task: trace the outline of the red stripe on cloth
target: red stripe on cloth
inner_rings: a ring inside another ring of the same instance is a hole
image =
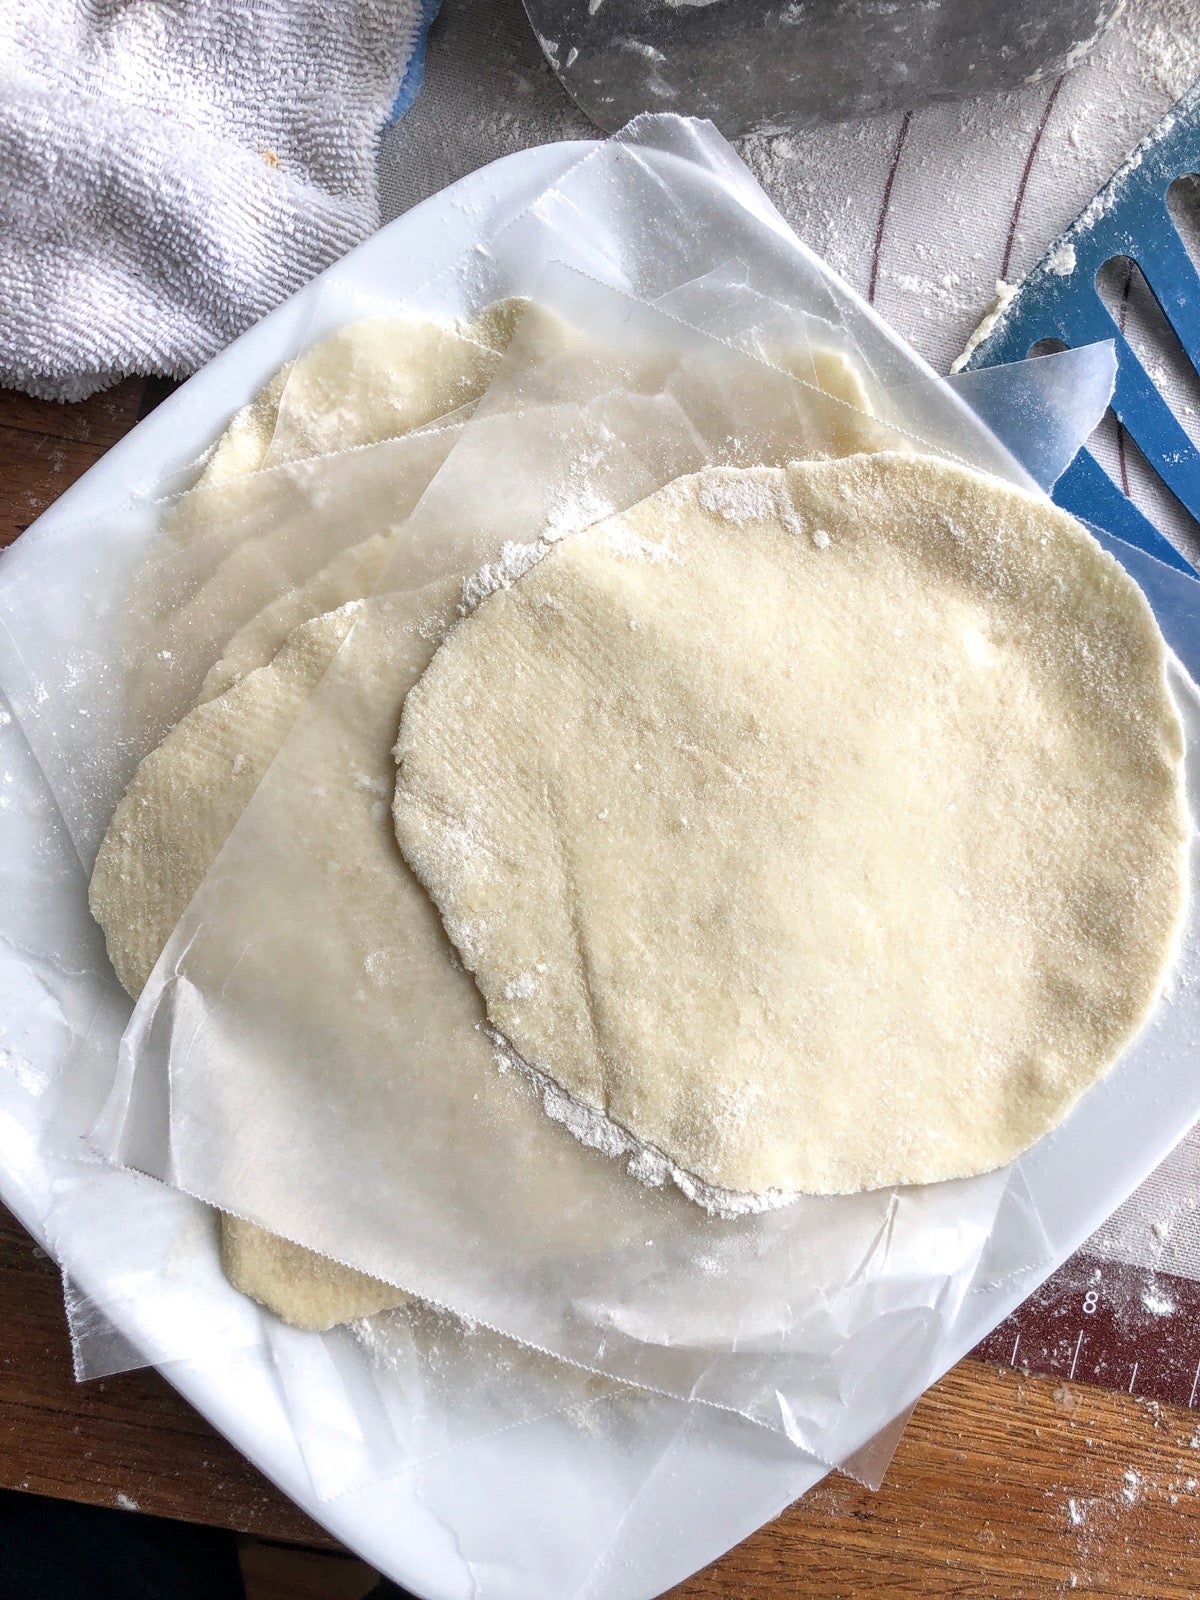
[[[885,183],[875,235],[867,301],[874,304],[878,280],[882,245],[886,219],[889,210],[894,183],[911,122],[912,112],[906,112],[902,118]]]
[[[1052,110],[1065,79],[1061,75],[1053,85],[1032,140],[1016,193],[999,276],[1002,280],[1007,279],[1015,240],[1015,236],[1028,183],[1040,144]]]

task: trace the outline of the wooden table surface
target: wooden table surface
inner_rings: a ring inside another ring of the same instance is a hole
[[[920,1403],[878,1494],[835,1476],[728,1556],[672,1592],[676,1600],[943,1600],[1033,1600],[1072,1592],[1141,1600],[1194,1600],[1200,1593],[1200,1414],[965,1361]],[[0,1212],[0,1486],[206,1523],[329,1551],[334,1542],[262,1478],[153,1372],[137,1372],[81,1386],[73,1381],[57,1271],[11,1219]],[[131,380],[81,405],[62,407],[0,393],[0,546],[11,541],[163,395],[163,385]],[[345,1571],[330,1558],[328,1585],[310,1583],[305,1594],[346,1594]]]

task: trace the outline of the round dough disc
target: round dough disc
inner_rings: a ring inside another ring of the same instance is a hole
[[[710,469],[559,545],[511,587],[489,597],[451,633],[404,704],[394,814],[400,844],[482,992],[490,1018],[527,1064],[704,1185],[745,1197],[834,1192],[975,1174],[1002,1165],[1058,1122],[1129,1041],[1157,999],[1182,915],[1186,840],[1180,721],[1166,684],[1166,650],[1142,593],[1078,523],[1043,500],[933,457],[867,454],[776,469]]]
[[[452,325],[423,317],[373,318],[352,322],[324,338],[275,374],[253,400],[234,415],[215,445],[198,482],[208,486],[257,471],[263,467],[400,436],[477,399],[483,393],[524,309],[524,301],[509,299],[491,304],[470,320]]]

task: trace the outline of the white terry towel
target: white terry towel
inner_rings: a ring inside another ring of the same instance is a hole
[[[418,81],[431,0],[0,0],[0,384],[47,398],[77,400],[131,373],[184,376],[379,225],[375,149],[382,124],[411,100]]]

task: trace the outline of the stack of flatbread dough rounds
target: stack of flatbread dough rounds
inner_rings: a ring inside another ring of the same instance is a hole
[[[524,310],[523,302],[502,301],[454,327],[415,318],[353,323],[282,369],[227,426],[196,482],[167,518],[163,544],[135,582],[129,698],[132,721],[151,725],[195,677],[199,701],[142,761],[112,819],[94,868],[89,897],[118,977],[131,997],[140,994],[166,941],[356,618],[346,605],[372,593],[394,549],[403,514],[445,458],[446,422],[463,420],[486,388]],[[237,1218],[221,1216],[222,1258],[235,1286],[297,1326],[322,1328],[404,1303],[398,1290]],[[399,518],[350,543],[338,543],[324,516],[306,519],[304,501],[272,520],[290,484],[270,469],[336,452],[344,466],[356,447],[406,437],[414,441]],[[838,351],[818,349],[779,357],[834,403],[821,425],[837,451],[861,450],[882,438],[856,368]],[[460,578],[420,597],[425,632],[447,628],[456,616]],[[571,333],[549,316],[532,333],[551,349]],[[259,513],[260,537],[241,540],[247,511]],[[430,652],[425,647],[406,669],[414,680]],[[389,766],[394,716],[379,754]],[[336,547],[324,565],[314,560],[325,546]],[[395,624],[390,667],[399,669]]]
[[[90,896],[120,980],[134,996],[323,673],[355,625],[370,771],[385,762],[399,722],[396,837],[479,988],[497,1034],[573,1131],[722,1212],[752,1209],[787,1196],[973,1173],[1001,1164],[1056,1122],[1112,1061],[1154,1003],[1181,916],[1185,841],[1179,721],[1166,686],[1164,646],[1140,592],[1076,523],[1041,500],[929,457],[880,453],[862,387],[844,358],[817,351],[820,381],[849,417],[831,459],[778,469],[709,469],[562,543],[457,623],[461,573],[397,606],[386,595],[357,606],[383,573],[396,532],[372,531],[242,620],[206,671],[199,702],[142,762],[101,847]],[[355,330],[317,348],[233,422],[207,468],[211,478],[419,427],[479,395],[513,322],[506,310],[486,314],[424,387],[411,378],[412,349],[428,336],[444,354],[446,330],[412,326],[375,372],[379,340]],[[319,1328],[401,1302],[396,1289],[227,1217],[222,1250],[231,1281],[292,1323]],[[421,896],[399,856],[362,841],[381,888]],[[371,399],[365,419],[345,397],[348,364]]]
[[[280,594],[277,568],[266,568],[258,591],[246,581],[255,551],[236,546],[206,574],[204,607],[158,583],[177,608],[158,616],[165,638],[186,640],[195,652],[205,621],[238,616],[233,605],[259,593],[261,610],[254,609],[207,667],[198,704],[141,763],[114,816],[95,863],[89,898],[118,977],[131,997],[140,994],[167,939],[343,639],[351,617],[342,613],[305,632],[300,625],[371,591],[390,551],[391,531],[378,531],[345,548]],[[376,319],[348,326],[284,368],[232,421],[210,454],[193,496],[184,496],[167,530],[168,541],[186,550],[201,543],[220,513],[219,487],[257,483],[270,490],[270,467],[409,434],[469,408],[484,392],[520,314],[520,302],[498,302],[463,326],[418,319]],[[231,1216],[222,1216],[222,1258],[235,1286],[297,1326],[321,1328],[401,1304],[406,1298],[395,1289]],[[131,700],[141,712],[155,696],[152,662],[131,686]],[[438,455],[430,453],[428,473],[437,471]]]

